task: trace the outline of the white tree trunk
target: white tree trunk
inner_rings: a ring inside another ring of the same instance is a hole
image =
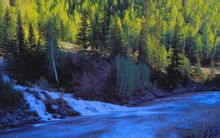
[[[50,47],[51,49],[51,58],[53,66],[54,73],[55,77],[57,83],[59,84],[59,80],[57,70],[55,61],[54,56],[53,46],[54,36],[51,41]]]

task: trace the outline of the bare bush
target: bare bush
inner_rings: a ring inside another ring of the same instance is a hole
[[[216,127],[217,129],[216,125],[202,124],[192,124],[191,128],[192,127],[189,131],[188,131],[184,133],[181,134],[181,138],[209,138],[213,137],[217,135],[217,131]]]

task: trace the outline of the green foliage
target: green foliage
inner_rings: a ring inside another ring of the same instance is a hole
[[[4,52],[8,52],[9,51],[10,41],[10,36],[11,38],[9,29],[11,25],[11,17],[9,13],[9,9],[8,8],[5,10],[5,14],[3,18],[3,26],[2,26],[3,28],[2,33],[3,31],[3,36],[2,40],[3,44],[2,42],[3,46]]]
[[[196,74],[199,78],[201,82],[203,82],[207,80],[207,79],[203,71],[202,72],[201,64],[199,59],[197,59],[197,62],[195,66],[195,72]]]
[[[111,50],[112,56],[113,57],[115,57],[119,55],[126,55],[126,50],[123,46],[122,34],[123,32],[121,21],[119,17],[115,17],[111,16],[110,21],[109,31],[107,39],[107,43],[110,50]]]
[[[19,49],[19,53],[20,55],[24,55],[25,53],[25,44],[24,40],[25,42],[24,37],[24,32],[22,24],[21,16],[19,12],[17,22],[17,44]]]
[[[29,35],[28,40],[29,38],[29,44],[30,50],[34,52],[36,50],[33,50],[37,48],[36,38],[35,37],[33,26],[31,22],[30,21],[29,30]]]
[[[179,70],[183,75],[190,75],[190,74],[192,71],[190,60],[183,54],[179,54],[178,56],[180,57],[180,61]]]
[[[208,75],[208,80],[211,81],[216,77],[216,72],[213,58],[211,61],[211,65],[210,66],[211,70],[209,76]]]
[[[125,10],[125,14],[123,19],[122,21],[124,33],[123,32],[124,45],[129,49],[133,50],[133,51],[137,49],[139,36],[141,28],[142,28],[141,26],[142,20],[138,15],[137,16],[138,12],[134,10],[134,5],[130,7],[131,8]]]
[[[114,61],[113,64],[115,69],[116,81],[116,90],[117,96],[124,97],[126,97],[131,96],[138,87],[141,86],[143,87],[147,85],[149,81],[149,71],[148,67],[144,64],[141,64],[143,63],[137,65],[135,62],[128,58],[125,58],[121,56],[117,56]]]
[[[55,1],[33,0],[20,2],[8,0],[2,0],[0,4],[1,8],[0,21],[3,26],[2,30],[5,41],[1,40],[1,42],[8,43],[7,45],[13,45],[15,36],[17,12],[21,12],[22,27],[24,30],[24,40],[29,39],[30,21],[32,24],[36,41],[48,39],[46,37],[48,27],[47,25],[53,17],[53,24],[56,24],[56,35],[57,42],[66,41],[75,43],[77,42],[84,47],[92,46],[92,48],[102,52],[107,49],[106,43],[110,44],[112,48],[118,48],[122,47],[127,50],[128,54],[132,54],[139,48],[140,55],[147,53],[147,61],[153,66],[158,66],[167,64],[167,56],[154,56],[159,51],[164,51],[160,54],[166,55],[170,48],[180,47],[184,50],[187,57],[192,61],[198,57],[206,59],[211,59],[213,49],[216,45],[216,36],[219,29],[219,0],[214,0],[211,2],[204,0],[200,0],[197,2],[187,0],[183,2],[182,0],[172,1],[160,1],[156,0],[144,1],[131,0],[113,1],[88,0],[68,1],[65,0]],[[121,44],[117,44],[123,46],[112,46],[119,42],[113,39],[113,35],[120,36]],[[146,41],[146,38],[148,42],[142,44],[142,51],[140,48],[140,42]],[[119,29],[116,32],[112,29]],[[145,36],[141,39],[145,31]],[[167,48],[165,52],[163,46]],[[113,24],[117,24],[115,28]],[[178,41],[178,45],[174,43]],[[153,47],[157,44],[156,48]]]
[[[145,23],[146,23],[146,21],[143,25],[141,30],[140,33],[139,41],[138,46],[138,53],[139,51],[138,56],[138,62],[141,63],[146,63],[146,57],[147,59],[146,51],[147,53],[146,49],[147,41],[146,43],[147,39],[147,33],[146,35],[147,31],[147,27]]]
[[[78,44],[82,46],[85,50],[86,49],[90,46],[89,35],[89,30],[90,28],[88,18],[88,13],[87,11],[83,11],[82,17],[81,20],[81,27],[79,31],[77,39],[78,39]]]
[[[220,4],[219,0],[214,0],[210,1],[204,0],[199,0],[195,1],[189,0],[162,0],[150,0],[146,1],[142,0],[76,0],[73,1],[69,0],[19,0],[0,0],[0,48],[4,49],[4,53],[13,53],[13,55],[21,54],[25,54],[34,58],[44,55],[45,49],[49,50],[49,46],[52,40],[56,48],[55,52],[58,51],[58,45],[64,42],[73,43],[74,48],[77,44],[83,47],[79,50],[84,50],[91,46],[92,50],[103,54],[109,55],[113,58],[119,55],[132,57],[140,63],[148,63],[154,70],[165,71],[170,67],[183,73],[188,75],[190,63],[195,64],[198,57],[203,65],[206,61],[210,62],[215,53],[218,39],[220,16]]]

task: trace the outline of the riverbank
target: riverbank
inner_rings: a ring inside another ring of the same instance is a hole
[[[19,102],[16,106],[12,106],[8,108],[0,108],[0,129],[5,129],[17,127],[22,126],[28,124],[45,122],[83,115],[91,115],[96,114],[101,112],[105,112],[117,110],[123,110],[129,107],[135,107],[143,105],[151,101],[164,98],[177,96],[182,94],[199,92],[206,91],[220,91],[218,87],[218,77],[214,80],[212,80],[216,83],[211,82],[206,84],[198,84],[192,83],[186,87],[182,87],[180,86],[174,89],[164,90],[151,86],[143,92],[136,91],[132,96],[126,97],[118,97],[104,91],[106,88],[99,89],[100,85],[98,89],[92,84],[96,83],[89,84],[89,89],[76,89],[80,87],[73,87],[72,85],[64,87],[59,87],[50,83],[43,79],[36,82],[26,81],[18,81],[12,80],[6,75],[3,74],[3,80],[8,83],[12,83],[11,84],[14,90],[12,91],[18,92],[22,97]],[[106,79],[107,75],[103,76],[99,76],[97,80],[103,84],[102,80]],[[96,71],[106,72],[106,68],[103,68]],[[84,81],[80,84],[86,84]],[[88,79],[93,80],[92,77]],[[84,85],[80,88],[84,88]],[[98,66],[102,64],[97,64]],[[99,90],[101,91],[94,91]]]
[[[22,97],[18,100],[17,105],[7,106],[7,108],[0,106],[0,129],[7,129],[34,123],[39,123],[51,121],[61,120],[66,118],[71,117],[82,115],[94,115],[94,114],[106,112],[114,110],[123,110],[127,107],[96,101],[88,101],[77,98],[72,94],[65,93],[57,91],[50,91],[44,90],[38,87],[27,87],[15,84],[13,84],[13,93]]]
[[[220,88],[213,86],[195,85],[191,86],[186,87],[188,88],[182,88],[184,87],[177,88],[173,90],[165,90],[157,89],[153,91],[149,91],[146,95],[141,97],[135,96],[128,99],[124,100],[125,101],[127,106],[138,106],[143,104],[144,103],[158,99],[170,97],[177,96],[184,94],[191,93],[203,92],[212,91],[220,91]]]
[[[142,138],[147,137],[159,137],[163,138],[180,137],[192,137],[196,135],[198,137],[206,136],[215,137],[220,137],[219,121],[220,109],[219,103],[220,97],[220,92],[205,92],[201,93],[197,92],[198,93],[186,94],[182,95],[168,98],[160,99],[150,102],[142,106],[136,107],[130,107],[125,110],[118,109],[113,112],[102,112],[95,115],[85,115],[80,117],[68,118],[66,120],[50,122],[42,124],[42,123],[34,125],[26,125],[17,129],[6,130],[0,131],[0,135],[2,138],[15,137],[20,137],[25,138],[38,136],[39,137],[45,137],[49,138],[60,137],[87,137],[88,135],[91,137],[138,137]]]
[[[154,89],[143,96],[136,95],[129,98],[120,99],[120,101],[112,100],[110,98],[111,103],[105,103],[109,101],[99,102],[101,101],[94,101],[95,99],[91,101],[87,100],[83,100],[82,101],[83,97],[78,97],[73,94],[61,92],[58,92],[58,90],[51,91],[42,89],[36,86],[34,87],[27,87],[15,84],[14,82],[13,86],[15,91],[20,93],[23,97],[17,105],[6,109],[0,108],[0,129],[6,129],[13,128],[29,124],[33,124],[65,119],[69,117],[73,117],[83,115],[81,116],[88,115],[93,115],[106,112],[113,111],[121,111],[125,110],[129,107],[137,107],[153,101],[159,99],[181,95],[182,94],[199,92],[204,91],[220,91],[217,87],[204,86],[200,85],[196,85],[186,88],[179,88],[169,92],[164,90]],[[96,99],[101,99],[100,97]]]

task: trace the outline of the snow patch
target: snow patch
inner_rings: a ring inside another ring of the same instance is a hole
[[[31,111],[37,112],[40,118],[45,121],[52,119],[52,115],[48,113],[44,104],[41,100],[38,99],[34,96],[30,94],[26,93],[23,94],[25,99],[28,103]]]
[[[31,87],[26,87],[19,85],[14,85],[14,90],[21,92],[24,96],[24,98],[28,103],[30,107],[30,110],[35,111],[36,111],[41,118],[42,120],[46,120],[51,119],[52,115],[48,113],[43,101],[47,100],[47,97],[44,95],[46,94],[50,96],[50,98],[55,99],[61,98],[66,101],[69,106],[72,107],[73,110],[78,112],[82,115],[92,115],[100,113],[105,113],[111,111],[124,111],[129,109],[128,107],[124,106],[115,105],[113,104],[96,101],[90,101],[78,99],[75,99],[72,94],[67,94],[59,92],[49,91],[44,90],[37,86]],[[10,78],[7,75],[3,74],[3,79],[4,77],[5,82],[10,82]]]
[[[69,94],[65,95],[64,94],[63,98],[68,104],[70,106],[76,111],[80,113],[82,115],[94,115],[100,113],[105,113],[111,111],[124,111],[128,109],[126,106],[121,106],[108,103],[101,102],[97,101],[88,101],[79,99],[79,100],[72,98],[72,95],[67,95]]]
[[[20,85],[17,85],[13,87],[16,90],[24,93],[24,97],[25,99],[28,103],[32,111],[36,111],[38,114],[42,119],[42,120],[46,120],[51,119],[52,114],[47,113],[46,108],[43,102],[45,100],[47,100],[45,94],[49,95],[50,97],[51,98],[55,100],[56,99],[62,98],[63,100],[67,102],[67,103],[73,110],[78,112],[82,115],[93,115],[101,113],[104,113],[112,111],[124,111],[129,109],[131,109],[125,106],[121,106],[103,102],[95,101],[90,101],[79,99],[75,99],[72,94],[66,94],[59,92],[48,91],[41,89],[38,87],[28,88],[30,87],[24,87]],[[34,94],[34,93],[40,97],[40,99],[37,99]]]
[[[14,88],[14,90],[22,92],[26,91],[28,87],[26,87],[19,85],[15,85]]]
[[[56,99],[61,98],[62,94],[58,92],[50,92],[46,91],[46,92],[51,98],[55,100]]]
[[[11,83],[9,82],[11,81],[8,75],[4,74],[2,74],[2,79],[5,84]]]

